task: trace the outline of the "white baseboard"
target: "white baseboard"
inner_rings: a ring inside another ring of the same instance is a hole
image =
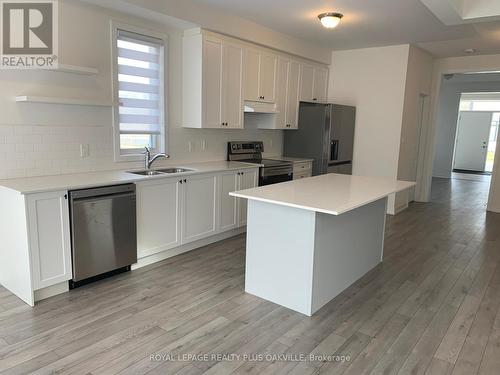
[[[206,238],[171,249],[167,250],[148,256],[138,259],[138,262],[132,265],[132,270],[137,269],[169,258],[207,245],[244,233],[246,231],[246,227],[242,227],[225,232]]]
[[[36,290],[34,291],[35,301],[35,302],[69,291],[69,286],[68,281],[64,281],[66,282],[59,283],[42,289]]]

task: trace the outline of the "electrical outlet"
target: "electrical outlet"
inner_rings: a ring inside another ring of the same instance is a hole
[[[188,145],[188,152],[192,152],[193,150],[193,148],[192,141],[189,141],[187,147]]]
[[[89,144],[80,144],[80,154],[81,158],[89,157],[90,155],[90,149]]]
[[[207,141],[203,140],[201,142],[201,148],[204,153],[206,150],[206,142]]]

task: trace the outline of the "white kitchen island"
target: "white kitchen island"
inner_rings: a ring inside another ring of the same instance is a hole
[[[416,183],[384,178],[328,174],[310,178],[229,193],[236,197],[248,199],[245,291],[249,293],[310,316],[382,261],[387,198],[390,194],[411,188]]]

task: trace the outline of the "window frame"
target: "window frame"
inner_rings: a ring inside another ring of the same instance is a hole
[[[162,83],[160,89],[160,108],[161,134],[157,135],[158,141],[158,149],[153,150],[155,153],[160,152],[168,153],[168,81],[167,77],[168,65],[168,36],[153,30],[139,27],[111,20],[111,54],[112,62],[111,67],[113,104],[113,145],[114,161],[119,162],[138,161],[144,158],[142,150],[138,149],[132,149],[128,152],[123,153],[120,141],[120,116],[119,111],[120,107],[118,74],[119,70],[118,63],[118,50],[117,43],[119,30],[162,40],[163,44],[160,60],[162,62],[160,72],[160,79]]]

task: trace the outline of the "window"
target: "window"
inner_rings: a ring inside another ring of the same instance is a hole
[[[165,63],[164,55],[165,43],[163,39],[121,29],[115,28],[114,84],[114,92],[115,100],[119,103],[114,112],[115,160],[135,160],[143,151],[144,147],[149,147],[153,153],[165,152],[166,135],[165,122],[164,77]]]

